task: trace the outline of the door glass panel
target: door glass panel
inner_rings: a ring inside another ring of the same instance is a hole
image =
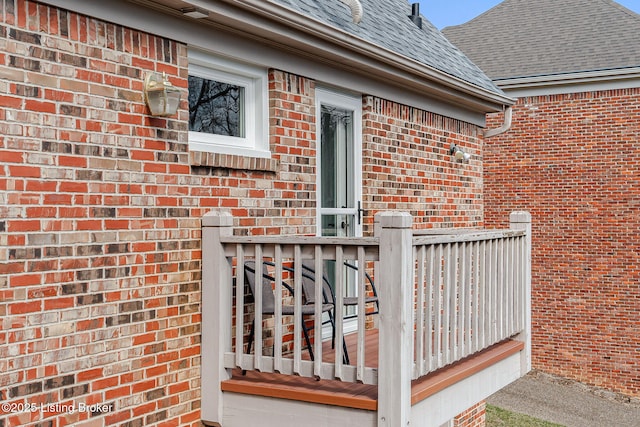
[[[322,215],[323,236],[334,237],[353,237],[355,234],[355,217],[350,214],[340,214],[336,215]],[[334,283],[336,283],[336,274],[342,274],[345,285],[344,294],[345,297],[352,297],[356,296],[356,270],[344,266],[339,270],[337,270],[335,261],[325,261],[323,269],[324,273],[329,280],[332,288]],[[355,315],[357,311],[355,306],[345,307],[344,317],[349,317]],[[348,260],[353,265],[357,263],[353,260]]]
[[[354,173],[355,169],[353,147],[353,111],[326,105],[322,105],[321,120],[321,208],[355,208],[354,185]]]
[[[322,215],[322,235],[330,237],[355,237],[355,219],[353,214],[339,214],[337,215]]]

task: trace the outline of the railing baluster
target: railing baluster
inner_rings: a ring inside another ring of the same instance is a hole
[[[508,260],[508,244],[506,239],[501,239],[501,251],[499,263],[501,271],[500,277],[501,281],[499,285],[499,309],[500,309],[498,321],[499,328],[498,329],[498,341],[499,341],[505,338],[506,330],[506,320],[508,313],[507,311],[508,297],[507,285],[508,281],[508,268],[507,264]]]
[[[425,351],[427,359],[425,365],[425,369],[422,374],[429,372],[433,369],[434,353],[435,347],[434,342],[435,338],[434,329],[434,291],[435,287],[434,272],[434,262],[435,254],[433,245],[429,245],[427,251],[427,266],[425,287],[426,297],[426,319],[425,321],[426,345]]]
[[[315,293],[314,316],[314,357],[314,375],[320,379],[322,376],[322,361],[323,357],[322,346],[322,306],[324,301],[323,294],[323,284],[322,265],[323,253],[321,245],[316,245],[314,249],[314,260],[315,282],[314,289]]]
[[[301,315],[302,301],[302,262],[301,247],[299,244],[294,246],[294,281],[293,285],[294,299],[294,351],[293,357],[294,373],[299,375],[302,373],[301,362],[302,347],[301,342],[302,322],[303,320]]]
[[[492,342],[493,338],[492,330],[493,316],[493,304],[492,300],[493,292],[493,285],[492,274],[494,270],[492,267],[493,259],[493,240],[486,241],[485,264],[484,291],[484,299],[485,303],[484,312],[484,338],[483,347],[487,346],[489,342]]]
[[[474,285],[473,296],[473,311],[471,329],[472,336],[471,351],[474,353],[479,350],[479,346],[480,332],[479,328],[481,315],[481,309],[480,305],[481,299],[480,295],[481,289],[480,279],[481,269],[480,249],[481,243],[479,242],[473,242],[472,253],[473,251],[473,281]]]
[[[498,319],[500,315],[499,311],[500,309],[499,297],[500,267],[500,240],[494,240],[491,254],[491,269],[494,275],[491,281],[491,342],[494,342],[498,340]]]
[[[236,247],[236,258],[237,262],[236,267],[236,321],[235,325],[236,347],[235,354],[236,366],[244,368],[243,364],[244,344],[244,291],[245,287],[244,252],[244,248],[242,244],[238,244]]]
[[[458,350],[457,336],[458,316],[459,275],[459,243],[454,243],[450,245],[453,249],[453,254],[450,260],[450,265],[451,271],[449,288],[450,286],[449,312],[450,322],[449,337],[450,335],[450,350],[448,363],[452,363],[456,359]]]
[[[523,330],[525,326],[525,314],[524,310],[526,306],[526,241],[524,237],[520,237],[520,241],[518,255],[519,272],[518,279],[518,292],[519,290],[518,306],[520,310],[517,315],[518,322],[517,329],[519,331]]]
[[[263,276],[263,262],[262,245],[256,245],[255,252],[255,298],[254,305],[255,309],[254,318],[254,369],[260,371],[262,368],[263,342],[263,320],[262,316],[263,306],[263,288],[262,284]]]
[[[444,267],[443,263],[444,259],[443,249],[443,245],[439,243],[437,254],[435,259],[434,278],[433,284],[435,293],[435,349],[436,363],[433,369],[436,369],[442,365],[444,361],[444,352],[443,343],[444,339],[443,335],[444,331],[443,329],[444,285]]]
[[[509,337],[513,334],[515,330],[514,325],[514,320],[513,313],[515,310],[516,299],[515,298],[516,287],[515,274],[515,253],[514,253],[516,242],[514,238],[509,238],[509,260],[508,264],[509,272],[509,286],[508,284],[509,292],[509,300],[507,310],[509,311],[509,315],[507,317],[507,336]]]
[[[497,324],[498,326],[497,335],[498,342],[504,338],[504,324],[506,305],[506,300],[505,283],[506,279],[505,262],[506,259],[505,254],[505,239],[500,239],[499,241],[500,249],[498,262],[499,267],[498,282],[498,313]]]
[[[467,278],[466,242],[459,243],[459,257],[458,261],[459,265],[459,276],[457,281],[458,285],[458,301],[457,336],[458,350],[456,354],[456,360],[464,355],[466,346],[465,339],[465,323],[466,307],[468,299],[466,297],[468,283]]]
[[[335,301],[334,313],[335,335],[334,339],[335,351],[335,363],[336,377],[342,379],[343,375],[342,363],[344,354],[342,344],[344,341],[343,313],[344,315],[344,288],[345,284],[344,275],[344,265],[343,250],[342,246],[336,246],[336,261],[334,291],[336,300]]]
[[[357,381],[363,381],[364,377],[365,358],[366,354],[365,347],[365,332],[366,308],[365,304],[366,292],[366,282],[365,269],[366,265],[364,248],[358,246],[357,253],[357,264],[358,270],[357,274],[358,286],[358,295],[357,322],[358,326],[357,335],[357,354],[356,375]],[[340,345],[336,345],[338,348]]]
[[[478,307],[478,332],[477,349],[484,348],[485,344],[486,326],[486,315],[485,311],[486,307],[486,261],[487,241],[482,241],[479,246],[478,279],[478,298],[479,302]]]
[[[463,315],[465,333],[464,334],[464,356],[468,355],[472,353],[472,321],[473,313],[475,310],[475,304],[473,303],[472,290],[473,286],[472,279],[472,243],[470,242],[465,243],[465,263],[466,267],[465,272],[465,296],[466,305],[465,303],[466,312],[464,317]]]
[[[274,342],[273,346],[274,350],[274,370],[278,372],[282,371],[282,347],[283,343],[282,324],[282,295],[283,291],[282,287],[283,277],[283,272],[282,245],[275,245],[274,252],[275,274],[275,286],[274,290],[275,294],[274,334]]]
[[[416,337],[415,360],[415,367],[414,376],[420,376],[424,374],[423,360],[425,360],[424,348],[425,346],[425,305],[426,276],[425,278],[426,249],[424,245],[418,247],[414,247],[414,255],[413,257],[416,261],[418,271],[416,285],[416,312],[414,316],[416,327],[415,333]]]
[[[450,321],[455,312],[455,304],[452,302],[454,293],[452,287],[455,266],[452,257],[452,244],[447,244],[445,252],[444,273],[445,271],[444,290],[444,300],[443,304],[444,312],[444,328],[443,333],[444,363],[446,364],[450,363],[452,347],[454,343],[451,339],[451,329],[455,327],[454,322]]]
[[[521,255],[522,239],[519,237],[515,239],[514,258],[514,301],[513,324],[513,332],[516,333],[520,330],[521,326],[519,321],[521,310],[520,312],[521,296]]]
[[[507,332],[506,336],[509,337],[514,334],[513,321],[513,312],[515,308],[515,300],[514,296],[515,288],[515,273],[514,275],[515,267],[514,263],[513,265],[515,259],[513,251],[515,247],[515,241],[512,237],[508,239],[509,243],[509,259],[507,262],[507,267],[509,270],[508,288],[509,296],[509,301],[507,304],[507,308],[508,314],[506,319],[507,321]]]
[[[514,274],[515,288],[514,303],[516,308],[514,311],[514,333],[520,331],[522,326],[519,321],[521,313],[520,309],[522,302],[522,286],[523,280],[522,273],[522,264],[521,249],[523,246],[524,239],[520,237],[516,239],[516,247],[514,252],[515,264],[515,270]]]

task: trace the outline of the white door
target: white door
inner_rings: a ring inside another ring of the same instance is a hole
[[[352,97],[320,89],[316,89],[317,99],[316,110],[319,116],[317,119],[320,126],[317,133],[318,195],[318,222],[320,226],[319,235],[339,237],[358,237],[362,235],[361,197],[362,193],[361,179],[361,98]]]
[[[318,176],[317,180],[318,208],[318,234],[322,236],[343,237],[362,237],[362,211],[361,206],[362,188],[361,168],[362,102],[360,97],[353,97],[321,89],[316,89],[316,106],[318,127],[317,132],[317,154]],[[346,296],[356,296],[356,280],[354,270],[348,269],[343,273],[347,275]],[[330,262],[325,266],[327,276],[332,283],[336,273],[336,266]],[[356,326],[354,319],[345,323],[345,331],[355,330]],[[355,313],[345,313],[351,315]]]

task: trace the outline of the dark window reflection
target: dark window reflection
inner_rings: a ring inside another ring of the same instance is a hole
[[[189,86],[189,131],[236,137],[245,137],[243,118],[244,118],[244,88],[231,84],[207,79],[196,76],[189,76],[188,80]]]

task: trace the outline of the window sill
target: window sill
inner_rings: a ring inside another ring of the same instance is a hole
[[[262,171],[274,173],[278,171],[279,161],[270,158],[250,157],[238,155],[218,153],[198,151],[190,151],[190,165],[197,167],[208,167],[228,169],[248,170],[257,171]]]

